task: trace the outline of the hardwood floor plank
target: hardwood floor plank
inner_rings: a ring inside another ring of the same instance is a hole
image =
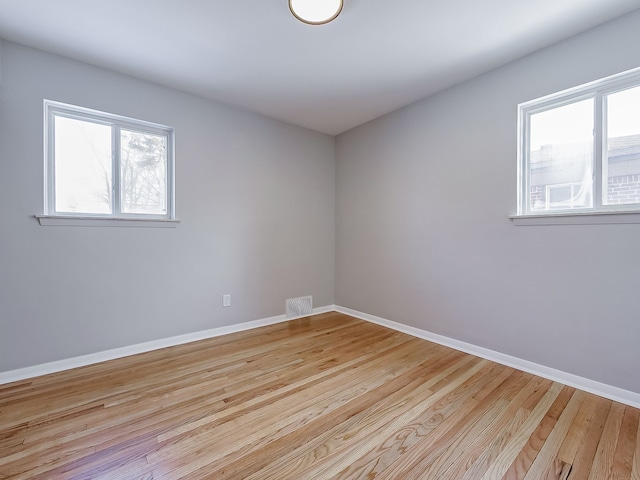
[[[640,410],[626,407],[614,456],[612,472],[610,476],[611,480],[629,480],[631,477],[634,453],[638,447],[635,443],[639,422]]]
[[[189,473],[195,468],[200,468],[246,445],[275,430],[285,434],[292,428],[296,429],[301,425],[297,420],[314,418],[309,413],[327,408],[327,402],[339,407],[342,402],[333,402],[331,395],[332,388],[323,394],[319,391],[326,385],[320,385],[317,392],[311,389],[294,399],[285,398],[269,408],[270,414],[267,418],[261,410],[249,412],[241,418],[242,429],[256,432],[251,435],[237,431],[238,426],[236,420],[217,425],[217,433],[213,441],[218,442],[217,437],[224,437],[224,443],[217,446],[215,455],[210,455],[205,458],[199,458],[195,461],[189,461],[171,473],[164,473],[165,478],[180,478]],[[404,348],[381,358],[372,358],[366,368],[371,368],[380,372],[373,383],[370,376],[349,371],[348,376],[352,378],[351,382],[358,386],[361,395],[367,394],[370,390],[379,386],[383,383],[397,377],[402,371],[416,365],[420,360],[420,354],[413,358],[403,355]],[[209,440],[206,438],[210,432],[210,426],[204,426],[195,431],[188,432],[189,438],[182,437],[179,441],[168,448],[160,450],[157,454],[163,458],[177,454],[181,456],[184,449],[192,446],[200,448],[203,444],[208,445]],[[331,384],[349,385],[346,379],[338,377],[331,378]],[[364,388],[365,383],[369,386]]]
[[[525,387],[511,400],[507,408],[501,413],[499,418],[491,428],[484,431],[481,437],[473,440],[472,449],[463,442],[459,442],[464,448],[456,460],[441,478],[480,479],[506,443],[523,423],[530,412],[524,408],[524,405],[532,400],[539,401],[552,383],[537,377],[532,377]],[[547,389],[540,388],[542,383],[546,383]]]
[[[579,446],[573,463],[573,467],[569,476],[569,480],[583,480],[587,478],[591,469],[606,420],[612,405],[612,402],[596,396],[596,409],[593,417],[589,420],[588,429]]]
[[[198,426],[206,426],[212,419],[212,415],[218,415],[222,414],[222,418],[229,417],[237,418],[242,416],[244,409],[250,408],[254,410],[260,406],[260,402],[263,402],[263,397],[270,396],[271,401],[275,399],[289,397],[281,392],[274,396],[271,391],[264,395],[257,400],[251,400],[234,409],[233,404],[230,408],[226,402],[218,400],[213,410],[209,409],[207,414],[197,416]],[[168,443],[174,435],[172,433],[172,428],[168,427],[161,430],[156,430],[154,433],[158,441]],[[104,461],[108,461],[108,458],[105,458],[102,450],[110,444],[103,443],[97,446],[96,456]],[[391,348],[395,348],[411,338],[406,336],[401,343],[395,342]],[[175,415],[166,421],[175,427],[176,421]],[[304,380],[309,384],[317,384],[308,379]],[[123,438],[119,437],[118,444],[123,444]],[[353,375],[353,369],[347,369],[346,371]],[[180,424],[183,426],[190,424],[188,422]],[[160,449],[160,444],[157,444],[156,450]],[[358,362],[364,362],[361,358]],[[187,428],[187,431],[194,428]],[[156,453],[151,453],[151,455],[156,455]],[[323,377],[328,374],[322,374]],[[118,451],[113,454],[117,455]],[[288,393],[292,393],[289,389]],[[280,389],[285,391],[285,388]],[[203,425],[200,425],[203,421]]]
[[[567,480],[568,477],[571,471],[572,465],[568,464],[557,458],[552,460],[546,469],[545,475],[543,476],[544,480]]]
[[[529,374],[334,312],[195,342],[0,386],[0,479],[62,480],[145,480],[170,479],[279,480],[375,478],[445,480],[582,480],[593,479],[640,480],[640,411]]]
[[[574,394],[575,390],[565,386],[530,436],[527,443],[523,447],[520,452],[502,478],[503,480],[507,480],[511,478],[524,478],[528,473],[540,451],[551,434],[561,414],[567,406]]]
[[[523,386],[517,382],[511,382],[512,388],[504,392],[498,401],[492,399],[491,404],[485,403],[487,407],[471,428],[460,432],[458,436],[450,441],[448,446],[436,460],[429,464],[423,460],[422,465],[414,468],[416,477],[421,475],[436,479],[462,478],[469,469],[516,415],[523,403],[535,390],[537,383],[530,375],[522,375],[522,382],[526,382]],[[493,410],[494,405],[500,406],[497,411]],[[517,395],[512,394],[518,391]]]
[[[456,408],[460,404],[449,401],[438,403],[415,419],[408,426],[402,426],[391,433],[365,455],[361,457],[343,470],[336,478],[373,478],[377,476],[378,472],[382,472],[389,466],[396,462],[401,460],[405,452],[409,450],[423,438],[429,435],[455,413]],[[499,372],[492,378],[488,376],[489,384],[496,380],[502,383],[510,372],[504,370]],[[458,400],[463,401],[464,396]],[[478,386],[483,385],[478,382]]]
[[[570,426],[569,430],[557,455],[560,462],[564,464],[572,465],[582,441],[586,434],[590,421],[595,414],[596,410],[598,397],[591,395],[587,395],[575,419]]]
[[[288,439],[283,438],[280,446],[285,454],[281,457],[274,458],[246,478],[255,480],[263,478],[277,478],[277,472],[282,469],[294,478],[318,463],[324,461],[339,452],[344,452],[344,447],[356,442],[360,438],[365,438],[388,418],[393,418],[423,399],[432,396],[435,390],[439,396],[430,400],[435,405],[447,396],[447,392],[456,388],[454,384],[474,373],[466,368],[479,363],[457,355],[452,359],[440,366],[445,370],[432,370],[429,366],[425,366],[425,377],[411,375],[403,379],[411,382],[401,389],[387,393],[382,392],[379,397],[365,399],[343,411],[334,424],[320,435],[313,431],[308,433],[306,442],[296,449],[287,451]],[[447,380],[452,383],[443,389],[438,385]],[[241,475],[230,478],[245,478]],[[239,468],[238,472],[248,472]],[[355,415],[353,407],[357,408]],[[456,363],[450,364],[453,359]]]
[[[416,409],[408,410],[401,416],[397,416],[356,444],[337,452],[331,462],[324,461],[324,465],[319,465],[309,471],[305,472],[304,478],[312,477],[331,478],[357,478],[361,476],[374,476],[377,472],[367,470],[372,467],[366,454],[373,451],[375,459],[375,468],[382,468],[385,464],[378,461],[377,454],[379,449],[378,445],[383,445],[399,438],[404,445],[396,446],[403,452],[410,450],[424,438],[432,435],[435,430],[440,430],[456,409],[459,413],[464,405],[471,405],[471,402],[460,402],[458,409],[450,408],[456,403],[451,401],[440,402],[442,398],[449,393],[456,395],[458,388],[466,389],[467,382],[471,382],[481,388],[492,367],[488,362],[482,361],[446,387],[437,390],[438,394],[433,396],[423,405],[418,405]],[[361,458],[361,463],[353,462],[357,458]],[[356,467],[355,471],[351,471],[352,465]],[[358,470],[366,470],[361,474]]]
[[[481,453],[478,457],[467,470],[461,480],[480,480],[490,466],[495,462],[500,453],[522,425],[530,413],[520,407],[502,430]]]
[[[528,376],[520,372],[513,372],[506,380],[497,385],[492,385],[490,389],[484,390],[484,394],[475,398],[476,402],[466,402],[454,412],[446,423],[441,423],[429,436],[424,438],[411,449],[404,452],[403,457],[381,472],[380,478],[411,478],[422,475],[423,470],[425,469],[441,455],[445,452],[458,435],[473,427],[492,404],[502,399],[509,398],[515,386],[522,387],[522,382],[527,380]]]
[[[562,461],[556,462],[560,448],[584,401],[585,395],[583,392],[575,391],[561,413],[553,428],[526,474],[523,480],[543,480],[549,477],[556,478],[560,475],[565,468]]]
[[[419,387],[412,382],[409,388],[390,397],[381,402],[370,403],[374,399],[369,399],[366,408],[360,409],[356,415],[351,416],[347,411],[347,406],[339,417],[342,421],[331,425],[315,438],[299,446],[296,450],[287,452],[287,437],[279,444],[285,456],[275,462],[270,463],[258,471],[254,468],[239,470],[229,478],[264,478],[274,471],[285,471],[294,478],[303,478],[311,476],[310,470],[320,465],[323,472],[340,456],[344,453],[349,446],[360,443],[360,441],[380,434],[380,429],[384,428],[388,423],[397,421],[398,416],[410,409],[414,411],[426,402],[435,402],[430,389],[435,380],[425,378]],[[317,427],[321,426],[319,421]]]
[[[632,469],[631,476],[631,480],[640,480],[640,425],[639,425],[635,441],[633,464]]]
[[[474,442],[484,433],[485,429],[490,427],[495,418],[492,409],[496,403],[503,403],[511,397],[510,390],[501,391],[497,389],[457,424],[452,426],[451,430],[439,443],[435,449],[431,448],[427,455],[423,455],[420,461],[404,473],[409,478],[419,478],[423,475],[439,478],[445,475],[451,461],[450,448],[454,445],[462,443],[468,446]],[[503,393],[507,392],[506,399]],[[509,387],[516,386],[512,383]],[[507,408],[503,406],[500,410]]]
[[[589,480],[595,480],[608,479],[612,471],[614,454],[616,449],[624,414],[625,407],[617,402],[613,402],[602,433],[588,479]]]
[[[370,422],[382,410],[397,412],[399,408],[405,407],[419,397],[428,397],[432,395],[431,388],[443,372],[436,366],[452,365],[446,370],[453,372],[468,363],[468,359],[458,355],[452,356],[446,355],[443,360],[436,363],[428,362],[417,366],[376,389],[372,395],[360,395],[347,404],[339,406],[332,415],[330,423],[321,418],[315,419],[307,425],[288,434],[266,444],[257,443],[251,446],[269,455],[260,455],[261,465],[256,462],[250,462],[250,468],[254,471],[261,468],[268,463],[268,459],[283,461],[291,452],[296,451],[297,455],[302,455],[301,451],[291,449],[299,445],[309,451],[315,443],[321,443],[329,437],[336,426],[343,428],[354,420],[361,417],[363,411],[367,411]],[[246,459],[240,459],[240,464],[245,463],[241,468],[239,464],[233,463],[224,468],[226,473],[242,468],[244,475],[248,475]],[[389,407],[383,408],[386,402],[395,402],[393,408]],[[345,434],[351,437],[355,433]],[[381,403],[378,398],[385,398]]]
[[[531,436],[549,409],[561,393],[563,386],[555,382],[531,412],[521,427],[507,444],[498,456],[493,464],[489,468],[482,477],[482,480],[492,480],[504,477],[509,468],[516,460],[521,452],[525,447]]]
[[[99,450],[110,447],[109,440],[106,444],[101,440],[106,431],[98,429],[98,430],[93,429],[92,431],[85,432],[93,436],[82,436],[78,439],[83,441],[84,443],[89,442],[97,446]],[[127,439],[122,436],[123,432],[128,426],[120,423],[113,425],[100,421],[99,427],[111,426],[113,434],[118,434],[116,441],[121,443]],[[154,405],[154,411],[150,413],[152,418],[157,419],[158,417],[157,413],[162,409],[162,405],[157,402],[151,402],[151,405]],[[226,407],[223,398],[219,397],[216,402],[217,410],[222,410]],[[50,445],[41,445],[40,448],[48,446],[55,448],[56,440],[54,437]],[[176,421],[176,417],[173,416],[168,420],[171,425]],[[140,416],[140,410],[133,410],[133,415]],[[193,395],[186,400],[190,403],[194,400]],[[145,383],[145,390],[149,388],[149,383]],[[222,391],[221,394],[222,397],[226,396],[226,392]],[[118,421],[123,418],[120,416],[115,416]],[[205,395],[209,389],[205,388]],[[209,412],[211,407],[209,404],[208,410]]]

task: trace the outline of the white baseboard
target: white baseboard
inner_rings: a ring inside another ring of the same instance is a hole
[[[557,382],[612,400],[640,409],[640,393],[633,392],[558,370],[515,357],[430,332],[417,328],[340,306],[334,306],[337,312],[345,314],[401,332],[486,359]]]
[[[52,362],[0,373],[0,385],[44,375],[111,360],[159,349],[188,343],[256,328],[275,324],[296,319],[288,318],[284,315],[283,315],[246,322],[239,324],[216,328],[133,345]],[[313,315],[335,311],[335,307],[332,305],[312,309]]]
[[[313,308],[313,315],[335,311],[398,331],[514,368],[634,407],[640,409],[640,393],[633,392],[548,367],[498,352],[379,317],[336,305]],[[0,385],[124,357],[159,349],[280,323],[295,319],[281,315],[237,324],[143,343],[24,368],[0,373]]]

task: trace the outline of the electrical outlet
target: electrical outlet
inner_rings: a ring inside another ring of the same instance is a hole
[[[230,307],[231,305],[231,294],[224,294],[222,300],[222,306],[225,307]]]

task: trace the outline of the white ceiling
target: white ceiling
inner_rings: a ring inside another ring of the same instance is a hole
[[[320,27],[299,23],[289,12],[286,0],[0,0],[0,37],[163,84],[329,134],[337,134],[455,84],[640,7],[640,0],[345,0],[344,9],[336,21]]]

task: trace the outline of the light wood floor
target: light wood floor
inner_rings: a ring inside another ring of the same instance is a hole
[[[0,478],[57,479],[326,479],[501,479],[640,480],[640,411],[590,394],[343,315],[331,313],[0,386]]]

